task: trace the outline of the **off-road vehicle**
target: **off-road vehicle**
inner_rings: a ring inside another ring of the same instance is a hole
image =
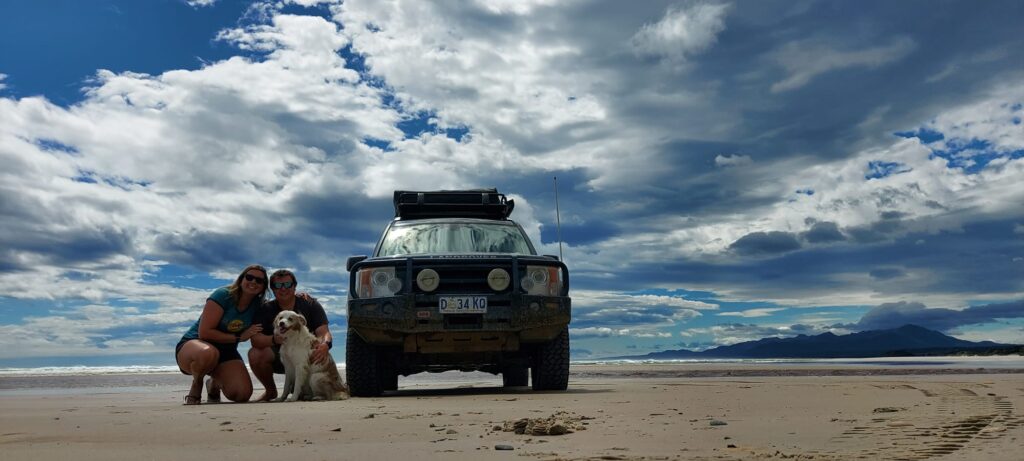
[[[503,386],[527,386],[531,369],[533,390],[566,390],[568,381],[570,302],[568,268],[555,256],[539,256],[521,226],[509,219],[515,203],[493,189],[454,191],[394,191],[395,216],[376,245],[372,256],[351,256],[346,266],[350,274],[346,363],[347,381],[353,396],[374,396],[398,388],[398,377],[422,372],[479,371],[502,375]]]

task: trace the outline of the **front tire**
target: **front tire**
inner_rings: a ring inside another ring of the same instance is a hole
[[[379,354],[377,348],[365,342],[351,326],[347,331],[346,350],[346,377],[351,395],[359,397],[373,397],[382,395],[382,383],[380,377],[380,371],[378,367]]]
[[[570,353],[568,327],[566,326],[553,340],[542,344],[536,349],[534,359],[532,388],[536,391],[545,390],[566,390],[568,385],[569,365],[569,357]]]

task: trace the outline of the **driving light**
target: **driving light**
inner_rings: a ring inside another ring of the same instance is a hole
[[[491,270],[487,277],[488,284],[491,289],[499,292],[507,289],[510,283],[510,276],[506,270],[500,268],[496,268]]]
[[[438,274],[435,270],[427,268],[420,271],[416,277],[416,282],[418,287],[425,292],[432,292],[438,288],[440,279]]]

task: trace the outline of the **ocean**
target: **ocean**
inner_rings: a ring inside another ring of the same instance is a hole
[[[24,368],[0,368],[0,396],[129,393],[170,392],[186,392],[191,382],[189,377],[180,373],[176,366],[138,366],[80,366]],[[840,368],[844,369],[879,368],[912,369],[999,370],[1024,370],[1024,356],[1005,356],[957,357],[897,357],[850,359],[731,359],[709,360],[577,360],[572,362],[572,368],[578,369],[593,366],[623,369],[640,365],[685,365],[690,368],[726,369],[732,367],[776,369]],[[441,373],[423,373],[400,378],[400,388],[422,387],[501,386],[501,376],[487,373],[453,371]],[[279,389],[283,384],[283,375],[276,375]],[[259,383],[253,377],[253,381],[259,389]],[[344,364],[338,367],[344,372]]]

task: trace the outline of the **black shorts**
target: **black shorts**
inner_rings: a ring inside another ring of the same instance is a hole
[[[195,339],[201,341],[217,349],[219,353],[218,365],[225,362],[233,360],[242,360],[236,343],[227,344],[221,343],[213,343],[199,339]],[[184,344],[193,339],[183,339],[175,346],[175,360],[177,364],[177,356]],[[179,366],[179,370],[184,374],[191,375],[191,373],[184,370]]]

